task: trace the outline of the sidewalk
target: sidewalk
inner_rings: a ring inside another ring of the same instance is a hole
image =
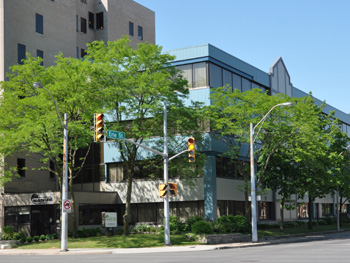
[[[183,246],[170,246],[146,248],[117,248],[95,249],[69,249],[68,251],[62,252],[58,249],[0,249],[0,256],[3,255],[80,255],[113,254],[123,254],[146,253],[156,253],[179,252],[201,251],[205,251],[225,249],[243,248],[244,247],[261,246],[288,243],[303,242],[326,239],[330,235],[336,233],[343,233],[349,231],[342,231],[340,232],[334,231],[328,232],[292,235],[287,235],[276,237],[265,237],[260,239],[258,243],[247,242],[233,243],[227,244],[205,245]]]

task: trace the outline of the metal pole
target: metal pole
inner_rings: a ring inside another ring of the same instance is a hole
[[[167,157],[164,157],[164,184],[167,185],[168,183],[168,164],[169,160],[168,156],[167,127],[167,106],[165,100],[164,103],[164,155]],[[169,198],[168,193],[164,199],[164,237],[165,245],[169,246],[171,245],[170,240],[170,231],[169,210]]]
[[[68,247],[67,249],[68,243],[68,213],[64,211],[64,201],[68,199],[68,161],[67,163],[68,157],[68,122],[67,113],[64,113],[64,125],[63,123],[64,131],[64,137],[63,158],[63,162],[62,195],[62,208],[61,237],[61,251],[68,251]]]
[[[253,123],[250,123],[250,156],[251,176],[251,203],[252,223],[252,242],[256,242],[258,241],[257,228],[257,218],[256,199],[255,178],[255,170],[254,149],[254,130]]]

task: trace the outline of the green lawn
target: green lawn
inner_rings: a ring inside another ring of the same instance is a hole
[[[295,227],[291,227],[289,228],[285,227],[283,233],[281,233],[279,228],[267,229],[262,230],[258,230],[258,236],[262,237],[263,236],[276,236],[292,234],[296,234],[309,233],[318,232],[333,231],[337,230],[337,225],[335,224],[331,224],[333,225],[319,225],[313,226],[312,230],[308,229],[308,225],[306,225]],[[348,223],[343,223],[341,229],[350,229],[350,224]]]
[[[108,237],[104,236],[99,237],[79,238],[74,239],[70,238],[68,240],[68,248],[131,248],[154,247],[159,247],[164,246],[164,235],[160,234],[136,234],[134,235],[130,235],[126,237],[117,235],[117,236]],[[51,241],[37,242],[39,243],[34,242],[32,243],[19,246],[20,249],[37,249],[60,248],[60,240],[49,240]],[[171,235],[171,244],[177,246],[192,245],[199,244],[198,242],[188,241],[184,235]]]

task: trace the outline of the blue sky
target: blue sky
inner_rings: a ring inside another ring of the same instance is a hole
[[[163,46],[163,50],[167,50],[209,43],[268,73],[271,66],[277,58],[282,57],[291,77],[291,81],[295,87],[305,92],[311,91],[314,96],[345,112],[350,114],[350,83],[348,79],[350,74],[350,0],[293,0],[288,1],[278,0],[181,0],[174,1],[162,0],[135,0],[135,1],[156,12],[156,44]]]

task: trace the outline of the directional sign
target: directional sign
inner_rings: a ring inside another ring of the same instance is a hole
[[[63,202],[63,212],[66,213],[71,213],[71,200],[69,199],[65,199]]]
[[[119,139],[124,140],[125,138],[125,133],[123,132],[115,131],[111,130],[107,130],[107,137],[113,139]]]

